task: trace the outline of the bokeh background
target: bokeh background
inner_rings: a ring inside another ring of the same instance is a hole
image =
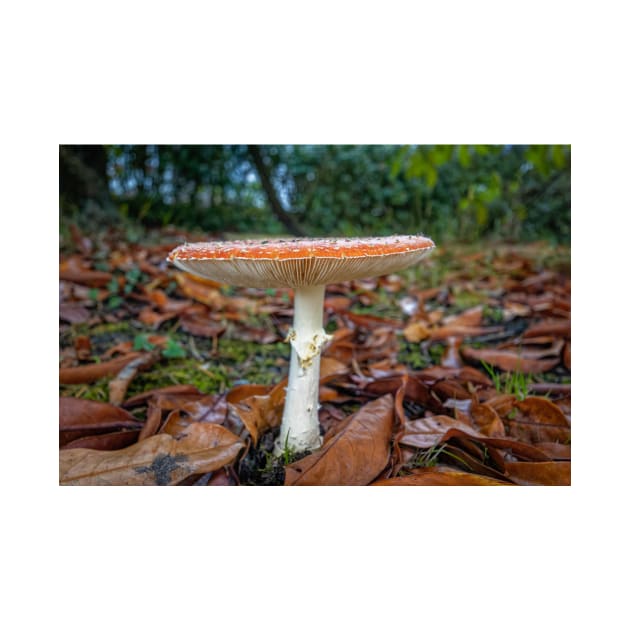
[[[211,237],[228,238],[240,235],[376,235],[396,233],[426,233],[440,243],[448,241],[472,242],[484,238],[512,241],[546,240],[564,244],[570,243],[570,183],[571,153],[569,145],[81,145],[61,145],[60,150],[60,201],[62,237],[71,222],[86,231],[112,225],[157,228],[172,226],[205,232]]]

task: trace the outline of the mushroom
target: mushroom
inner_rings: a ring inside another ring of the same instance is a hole
[[[205,278],[233,285],[260,288],[278,288],[289,287],[294,290],[294,322],[287,338],[291,345],[291,354],[288,383],[280,433],[275,449],[278,454],[287,446],[297,451],[314,450],[322,444],[318,417],[320,355],[324,345],[331,338],[323,329],[323,304],[326,284],[392,273],[415,264],[434,248],[433,241],[423,236],[408,235],[364,238],[302,238],[286,240],[248,240],[184,244],[174,249],[167,259],[181,269]]]

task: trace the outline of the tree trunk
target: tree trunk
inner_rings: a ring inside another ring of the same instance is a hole
[[[59,145],[59,178],[60,194],[65,201],[73,203],[81,207],[87,200],[91,200],[103,207],[110,202],[106,169],[107,165],[107,157],[105,149],[102,145]]]
[[[255,145],[248,145],[248,150],[253,161],[263,188],[265,192],[272,210],[277,219],[281,222],[292,235],[297,236],[305,236],[304,232],[301,228],[287,212],[283,208],[273,186],[269,172],[264,162],[259,146]]]

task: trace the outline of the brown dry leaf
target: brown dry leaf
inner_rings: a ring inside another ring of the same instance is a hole
[[[563,444],[552,442],[540,442],[536,444],[536,448],[540,450],[546,454],[550,460],[562,460],[571,461],[571,444]]]
[[[76,357],[80,360],[87,360],[90,358],[92,351],[91,342],[89,337],[85,335],[78,335],[74,341],[74,348],[76,353]]]
[[[423,469],[416,469],[411,471],[411,474],[378,481],[370,485],[401,486],[486,486],[509,486],[511,484],[492,478],[480,475],[452,470],[444,468],[437,471],[436,467]]]
[[[240,341],[253,341],[264,345],[265,344],[274,343],[281,340],[281,337],[273,330],[263,327],[256,327],[243,325],[239,325],[235,334]]]
[[[115,378],[110,381],[108,385],[109,393],[109,403],[116,405],[120,405],[124,401],[128,388],[138,372],[146,369],[151,366],[158,360],[159,355],[156,351],[138,356],[122,368]]]
[[[189,385],[173,385],[146,391],[136,395],[126,400],[122,406],[126,408],[129,408],[144,404],[149,398],[156,397],[163,394],[182,395],[201,395],[201,393],[195,386]]]
[[[498,413],[490,406],[484,403],[473,404],[470,411],[473,421],[479,429],[481,433],[490,437],[505,437],[505,428]]]
[[[471,393],[456,381],[447,379],[437,382],[432,389],[434,394],[440,394],[443,399],[466,400],[472,397]]]
[[[421,341],[429,337],[431,333],[428,327],[422,322],[418,321],[412,323],[405,327],[403,331],[403,335],[408,342],[412,343],[416,343]]]
[[[452,315],[444,318],[443,323],[447,326],[466,326],[477,327],[481,325],[483,316],[483,305],[479,305],[468,309],[456,315]]]
[[[110,430],[116,428],[139,429],[143,424],[127,411],[111,404],[107,403],[62,396],[59,400],[59,427],[61,431],[94,430]]]
[[[479,370],[470,366],[465,366],[458,368],[443,366],[432,366],[415,373],[422,381],[428,385],[433,385],[440,380],[449,379],[455,379],[465,384],[469,383],[476,385],[492,386],[493,383],[488,376]]]
[[[531,359],[527,359],[516,353],[504,350],[488,349],[476,349],[469,347],[464,347],[459,351],[465,360],[484,361],[493,366],[509,372],[538,373],[545,372],[555,367],[559,362],[558,358],[543,360]]]
[[[451,337],[472,337],[496,333],[504,330],[499,326],[489,326],[485,327],[450,324],[451,325],[441,326],[430,331],[430,338],[433,340],[442,340]]]
[[[352,298],[345,296],[335,295],[326,297],[324,304],[324,309],[336,312],[344,312],[350,307],[352,303]]]
[[[213,322],[206,317],[198,315],[190,315],[186,314],[180,319],[182,330],[196,336],[211,338],[216,338],[220,336],[225,332],[226,328],[225,324]]]
[[[436,415],[434,416],[428,416],[412,421],[407,421],[403,435],[400,439],[400,443],[409,446],[425,449],[436,445],[454,435],[453,430],[459,430],[461,435],[471,437],[482,438],[485,436],[466,423],[445,415]]]
[[[140,353],[135,352],[109,361],[67,368],[61,368],[59,371],[59,382],[62,384],[76,384],[91,383],[103,377],[116,375],[123,367],[140,355]]]
[[[60,268],[59,277],[62,281],[73,282],[95,288],[100,287],[104,287],[110,282],[113,277],[111,273],[82,269]]]
[[[229,404],[235,404],[253,396],[262,396],[268,394],[273,388],[273,386],[253,384],[245,384],[232,387],[227,394],[227,398],[226,399]]]
[[[89,320],[92,314],[88,309],[80,305],[69,303],[65,304],[60,304],[59,309],[59,319],[67,322],[73,324],[83,323]]]
[[[517,399],[516,396],[509,394],[499,394],[501,395],[494,396],[484,401],[488,405],[490,406],[502,417],[508,414],[512,410]]]
[[[432,396],[430,389],[420,380],[413,375],[409,375],[405,389],[405,398],[437,411],[442,410],[442,404],[436,397]],[[378,396],[381,396],[388,393],[395,394],[398,390],[401,384],[401,375],[394,375],[380,378],[366,384],[363,389],[366,393]]]
[[[232,463],[244,446],[243,442],[231,432],[219,425],[204,423],[191,424],[178,440],[167,434],[159,434],[118,451],[101,451],[80,448],[60,451],[60,485],[175,485],[191,475],[210,472]]]
[[[189,400],[182,402],[181,406],[177,406],[170,414],[160,432],[167,433],[177,437],[192,423],[199,422],[219,424],[223,424],[226,418],[227,412],[227,404],[225,395],[214,394],[200,397],[196,400]]]
[[[255,446],[258,442],[259,437],[268,430],[280,425],[281,421],[286,392],[287,379],[284,379],[270,390],[267,394],[251,396],[234,403],[229,403],[230,408],[236,413],[247,429]]]
[[[351,322],[356,326],[367,329],[380,328],[389,328],[398,329],[402,327],[403,323],[402,321],[389,318],[385,318],[373,315],[365,314],[360,314],[347,311],[339,314]]]
[[[286,467],[285,485],[366,485],[376,478],[387,464],[390,452],[390,444],[394,415],[394,399],[390,394],[368,403],[347,419],[333,437],[325,440],[324,446],[316,452]]]
[[[83,436],[73,440],[60,446],[61,449],[83,448],[109,451],[121,449],[131,445],[140,439],[140,431],[136,430],[123,430],[118,432]]]
[[[144,307],[138,316],[138,320],[142,323],[155,329],[156,329],[165,321],[177,317],[177,313],[168,312],[163,314],[159,314],[150,307]]]
[[[221,285],[211,281],[205,280],[184,272],[175,272],[175,278],[181,290],[185,296],[208,306],[214,310],[221,310],[225,303],[225,298],[218,289]]]
[[[564,461],[553,461],[549,462],[506,462],[506,475],[516,483],[523,485],[536,485],[567,486],[571,486],[571,463]]]
[[[94,438],[101,434],[117,431],[133,431],[137,436],[137,431],[143,424],[128,412],[108,403],[65,397],[61,397],[59,403],[59,444],[62,449],[71,443],[81,439]]]
[[[529,396],[524,401],[515,401],[513,410],[502,418],[507,432],[512,438],[527,441],[534,444],[538,442],[557,442],[566,443],[570,438],[570,423],[560,408],[548,399],[541,397]]]
[[[530,326],[527,329],[523,334],[523,338],[542,336],[550,335],[571,338],[571,321],[563,318],[564,319],[548,319]]]
[[[158,403],[154,400],[150,400],[148,405],[146,419],[144,425],[141,430],[138,440],[143,440],[157,433],[160,427],[162,416],[162,410]]]
[[[159,308],[164,313],[179,313],[187,309],[193,304],[192,300],[181,300],[169,298],[167,294],[164,291],[157,289],[145,293],[150,302]]]
[[[563,353],[563,362],[566,368],[570,371],[571,369],[571,343],[566,341]]]

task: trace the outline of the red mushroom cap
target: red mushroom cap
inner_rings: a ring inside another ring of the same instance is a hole
[[[180,268],[200,276],[229,284],[262,288],[312,286],[366,277],[388,274],[415,264],[435,247],[432,240],[423,236],[387,236],[364,238],[303,238],[286,240],[247,240],[185,244],[178,247],[169,254],[168,260]]]

